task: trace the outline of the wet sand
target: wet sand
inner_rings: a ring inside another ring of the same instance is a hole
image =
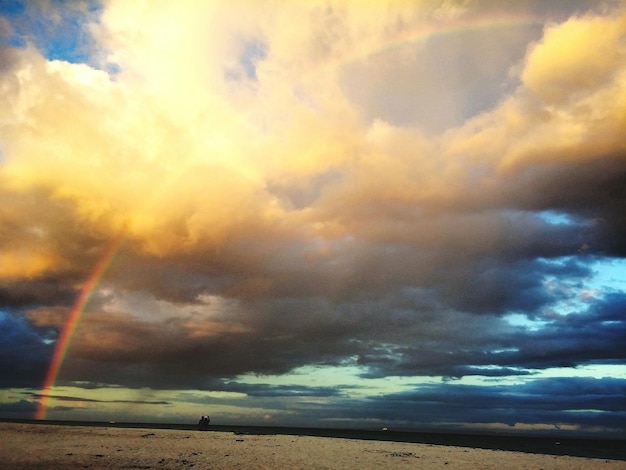
[[[239,469],[375,469],[385,468],[404,469],[414,468],[433,469],[554,469],[626,469],[626,461],[603,458],[578,457],[444,445],[351,438],[339,438],[304,435],[216,431],[204,432],[177,429],[68,426],[41,424],[0,423],[0,468],[13,469],[53,468],[58,469],[182,469],[186,468]]]

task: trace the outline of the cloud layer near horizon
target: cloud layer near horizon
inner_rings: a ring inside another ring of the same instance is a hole
[[[0,57],[0,235],[0,295],[3,330],[17,334],[29,352],[6,366],[12,370],[33,370],[29,380],[17,373],[3,376],[4,386],[40,385],[43,358],[66,319],[78,291],[108,245],[122,233],[124,240],[86,311],[61,375],[63,381],[88,381],[133,387],[208,389],[215,380],[247,373],[281,374],[306,365],[359,365],[368,377],[409,376],[522,375],[538,369],[599,363],[624,364],[624,292],[600,292],[588,286],[595,260],[625,257],[626,203],[626,14],[622,8],[580,3],[579,11],[550,11],[539,2],[526,2],[518,9],[481,2],[396,2],[369,8],[358,2],[287,4],[277,7],[241,2],[110,2],[101,10],[78,8],[88,49],[88,64],[49,59],[33,37],[18,48],[7,40]],[[0,30],[9,39],[18,27],[3,19]],[[526,325],[512,324],[510,314],[525,316]]]

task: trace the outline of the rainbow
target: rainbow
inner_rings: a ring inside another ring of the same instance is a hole
[[[70,346],[71,341],[88,303],[99,282],[109,266],[112,260],[122,244],[123,234],[121,234],[111,240],[105,249],[101,257],[95,266],[87,280],[83,285],[79,295],[74,305],[57,341],[52,359],[46,375],[43,387],[40,396],[40,401],[34,419],[41,420],[45,419],[50,395]]]

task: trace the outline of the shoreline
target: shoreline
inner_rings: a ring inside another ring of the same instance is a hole
[[[188,431],[200,434],[207,433],[222,433],[240,436],[303,436],[336,439],[416,444],[514,452],[534,454],[626,461],[626,439],[609,439],[582,437],[538,436],[511,434],[501,434],[481,432],[459,432],[430,431],[329,428],[230,425],[210,424],[208,431],[197,431],[197,424],[111,422],[13,419],[0,418],[0,427],[4,424],[18,424],[40,426],[55,426],[95,428]]]
[[[219,431],[207,432],[175,429],[92,426],[14,423],[0,423],[0,467],[15,470],[24,470],[33,468],[63,470],[86,468],[93,469],[152,469],[167,470],[196,468],[231,469],[338,469],[379,470],[384,467],[399,470],[420,468],[453,470],[503,468],[518,470],[533,468],[556,470],[586,470],[590,468],[606,470],[626,470],[626,461],[603,458],[573,457],[444,445],[286,434],[250,434]]]

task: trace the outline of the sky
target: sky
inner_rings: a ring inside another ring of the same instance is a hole
[[[620,1],[589,0],[259,1],[108,1],[6,0],[0,8],[0,417],[190,423],[209,413],[214,424],[460,430],[624,437],[626,426],[626,6]]]

